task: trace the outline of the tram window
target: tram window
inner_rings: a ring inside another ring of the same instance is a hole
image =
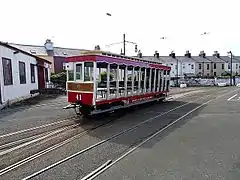
[[[84,65],[84,81],[93,81],[93,62],[85,62]]]
[[[68,81],[74,81],[74,71],[73,70],[69,70],[68,73]]]
[[[82,80],[82,64],[76,64],[76,80]]]

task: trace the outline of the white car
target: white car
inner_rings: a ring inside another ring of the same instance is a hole
[[[219,86],[223,87],[227,85],[226,83],[218,83],[218,87]]]

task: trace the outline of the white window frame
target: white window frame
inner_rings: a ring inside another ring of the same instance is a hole
[[[75,63],[74,68],[74,80],[77,82],[83,82],[84,80],[84,70],[83,66],[84,66],[83,62],[79,62],[77,63]],[[76,78],[76,74],[77,76],[76,71],[76,66],[79,64],[83,65],[82,66],[82,79],[81,80],[77,79]]]

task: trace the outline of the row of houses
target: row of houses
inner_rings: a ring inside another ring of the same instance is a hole
[[[12,103],[29,97],[34,93],[32,92],[38,92],[38,90],[45,88],[46,84],[50,79],[50,74],[51,62],[15,47],[7,43],[0,42],[0,108],[4,104]]]
[[[165,65],[171,66],[172,70],[171,73],[171,77],[176,77],[178,73],[178,77],[191,76],[212,76],[210,77],[217,76],[221,76],[225,72],[230,72],[230,64],[231,58],[227,56],[221,56],[219,52],[215,51],[212,55],[208,56],[203,50],[196,56],[192,56],[190,52],[186,50],[186,53],[181,56],[176,56],[173,51],[169,56],[159,56],[159,53],[155,52],[154,56],[142,56],[142,58],[153,61],[159,62]],[[33,45],[13,44],[9,44],[12,46],[22,50],[31,54],[47,60],[52,63],[51,68],[51,73],[58,73],[62,71],[65,67],[65,61],[66,57],[78,55],[87,50],[85,49],[77,49],[69,48],[55,47],[51,40],[47,39],[44,45],[40,46]],[[240,74],[240,57],[237,56],[233,58],[232,64],[232,68],[233,74]]]
[[[0,105],[7,102],[16,100],[31,96],[31,91],[38,90],[45,88],[50,79],[50,74],[61,72],[65,67],[65,61],[66,57],[78,55],[87,50],[83,49],[64,48],[60,47],[54,47],[53,42],[48,39],[42,46],[6,43],[0,42]],[[159,62],[165,65],[171,66],[171,77],[177,77],[196,76],[205,77],[207,76],[212,77],[220,76],[226,72],[230,72],[231,63],[231,58],[227,56],[221,56],[219,52],[215,51],[211,56],[207,56],[202,50],[197,56],[192,56],[190,52],[186,50],[186,53],[181,56],[176,56],[174,52],[170,53],[169,56],[160,56],[158,52],[155,52],[154,56],[140,56],[143,58],[152,61]],[[232,69],[233,75],[240,74],[240,56],[234,56],[232,60]]]
[[[183,77],[187,76],[212,77],[217,77],[222,75],[223,73],[230,72],[231,68],[231,58],[228,56],[221,56],[219,52],[215,51],[214,52],[212,56],[207,56],[205,52],[201,51],[198,56],[192,56],[190,52],[186,50],[186,53],[182,56],[176,56],[174,52],[170,53],[169,56],[159,56],[159,53],[155,52],[154,56],[142,56],[143,59],[147,59],[152,61],[159,62],[165,65],[171,66],[172,70],[171,71],[171,77]],[[240,73],[240,57],[238,56],[233,56],[232,63],[232,69],[233,75],[239,75]]]

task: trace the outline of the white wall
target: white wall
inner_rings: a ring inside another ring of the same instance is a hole
[[[13,53],[15,51],[0,45],[0,78],[1,90],[2,102],[4,103],[8,101],[16,101],[19,99],[30,96],[30,90],[37,89],[38,89],[38,81],[37,68],[35,65],[35,83],[31,83],[30,64],[30,63],[35,64],[37,64],[36,58],[20,53],[15,54]],[[3,73],[2,60],[3,56],[5,58],[11,59],[12,69],[13,85],[4,86],[4,80]],[[26,80],[26,84],[20,84],[19,71],[19,61],[25,62]]]
[[[233,62],[232,64],[232,68],[233,76],[237,71],[238,75],[240,72],[240,68],[239,70],[240,63]],[[230,72],[231,69],[228,69],[228,63],[225,63],[225,71]]]
[[[178,65],[178,76],[181,77],[182,77],[184,73],[190,73],[195,74],[196,63],[192,62],[180,62],[179,60]],[[163,64],[171,67],[170,77],[176,77],[177,75],[177,68],[176,70],[177,63],[175,62],[169,62],[165,64]],[[191,68],[192,66],[190,65],[193,65],[193,69]]]
[[[192,73],[190,74],[195,74],[195,68],[196,64],[193,62],[181,62],[181,65],[179,74],[180,76],[184,76],[185,72],[187,74]],[[193,65],[193,70],[192,68]]]

